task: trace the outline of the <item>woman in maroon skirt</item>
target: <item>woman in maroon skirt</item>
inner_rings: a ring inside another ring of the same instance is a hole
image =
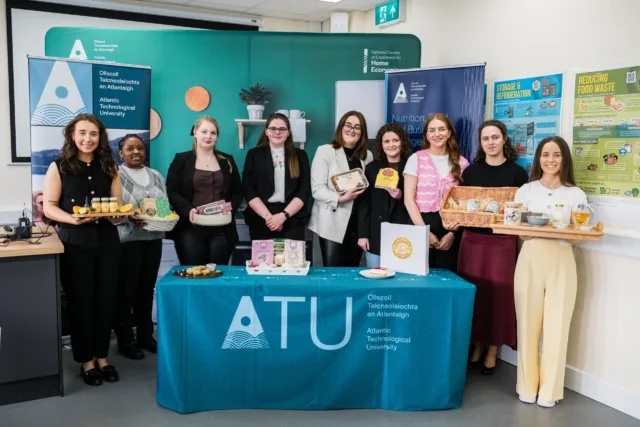
[[[498,346],[507,345],[516,350],[516,320],[514,302],[514,277],[517,253],[517,236],[495,235],[487,228],[466,228],[463,233],[460,245],[457,271],[459,275],[477,286],[471,339],[473,346],[469,367],[480,366],[480,359],[485,355],[481,371],[484,375],[492,375],[495,371]],[[501,121],[489,120],[482,124],[479,131],[480,145],[473,165],[463,171],[463,186],[494,187],[520,187],[528,181],[527,172],[514,162],[519,158],[507,135],[507,129]]]

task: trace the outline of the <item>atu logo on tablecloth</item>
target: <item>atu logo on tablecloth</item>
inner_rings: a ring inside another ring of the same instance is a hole
[[[222,345],[222,349],[269,349],[269,343],[250,296],[243,296],[240,301]],[[317,333],[318,320],[317,307],[317,297],[311,297],[310,316],[310,335],[315,346],[323,350],[337,350],[347,345],[350,340],[352,332],[352,297],[346,297],[345,326],[345,334],[341,342],[337,344],[326,344],[321,342]],[[286,349],[288,345],[288,303],[305,303],[306,297],[264,296],[264,302],[280,302],[281,308],[281,336],[280,349]]]

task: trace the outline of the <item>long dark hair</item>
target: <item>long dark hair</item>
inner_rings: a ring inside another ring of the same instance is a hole
[[[401,151],[400,155],[401,161],[407,160],[413,153],[411,141],[404,127],[396,123],[384,124],[380,129],[379,129],[374,143],[373,152],[374,159],[379,162],[386,162],[387,158],[383,148],[382,142],[384,134],[391,132],[395,133],[399,138],[401,142]]]
[[[218,123],[216,119],[210,116],[200,116],[196,121],[191,131],[191,135],[193,135],[192,149],[197,158],[197,139],[195,134],[202,124],[205,122],[211,123],[215,126],[217,134],[218,139],[220,135],[220,129]],[[233,172],[233,167],[229,159],[226,158],[221,152],[216,149],[217,141],[216,139],[216,143],[213,148],[213,152],[215,156],[219,159],[226,160],[228,164],[230,172]]]
[[[294,146],[290,123],[288,117],[280,113],[273,113],[268,117],[264,128],[259,138],[256,146],[269,146],[269,139],[266,133],[269,126],[273,120],[279,119],[285,122],[288,130],[288,135],[284,144],[285,154],[288,159],[289,172],[291,178],[298,178],[300,175],[299,161],[298,154]]]
[[[331,143],[334,149],[338,149],[344,146],[344,141],[342,135],[343,128],[348,118],[355,115],[360,121],[361,132],[360,139],[356,145],[355,150],[359,159],[362,160],[366,160],[367,155],[368,137],[366,120],[362,113],[353,110],[344,114],[341,118],[335,131],[335,135]]]
[[[562,185],[568,187],[575,187],[576,185],[573,170],[572,158],[570,149],[566,141],[561,136],[552,136],[543,139],[539,144],[536,150],[533,164],[531,169],[529,182],[538,180],[542,177],[543,173],[541,166],[541,157],[544,146],[548,143],[553,142],[557,144],[560,149],[562,160],[560,174],[560,180]]]
[[[495,127],[499,129],[502,135],[504,143],[503,146],[503,154],[506,159],[510,161],[515,162],[519,157],[517,152],[513,146],[507,132],[507,128],[503,122],[496,120],[487,120],[480,125],[478,134],[479,142],[478,150],[477,150],[474,162],[483,161],[486,159],[486,154],[482,147],[482,131],[487,127]]]
[[[107,132],[105,126],[96,116],[89,114],[79,114],[66,125],[63,130],[64,139],[64,143],[58,160],[60,160],[60,173],[66,173],[77,174],[82,172],[84,164],[78,159],[78,149],[73,138],[76,125],[81,121],[87,121],[97,126],[99,131],[99,139],[98,146],[93,153],[94,157],[100,164],[103,171],[112,179],[117,175],[117,165],[113,157],[113,153],[110,147]]]
[[[455,129],[446,115],[440,113],[436,113],[429,116],[425,123],[423,130],[423,140],[421,145],[421,149],[426,149],[430,148],[430,143],[427,138],[427,131],[430,123],[435,120],[443,121],[451,134],[449,138],[446,142],[446,151],[449,156],[449,161],[451,162],[452,166],[451,172],[455,180],[460,183],[462,182],[460,159],[460,154],[457,142]]]

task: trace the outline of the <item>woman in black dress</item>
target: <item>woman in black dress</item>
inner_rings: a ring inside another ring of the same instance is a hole
[[[61,282],[67,298],[70,323],[70,331],[74,360],[81,363],[81,376],[86,384],[94,386],[101,385],[103,381],[116,382],[120,377],[114,366],[107,362],[117,293],[118,273],[121,250],[118,232],[115,225],[123,220],[117,218],[81,219],[72,216],[74,206],[84,206],[87,201],[95,197],[116,197],[121,204],[121,187],[117,166],[113,157],[105,127],[94,115],[80,114],[65,126],[62,153],[49,167],[44,180],[44,212],[46,216],[59,224],[59,236],[64,246],[64,252],[61,257]]]

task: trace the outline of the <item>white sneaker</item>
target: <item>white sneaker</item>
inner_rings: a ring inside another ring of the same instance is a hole
[[[557,402],[555,401],[548,401],[538,396],[537,403],[540,407],[551,408],[555,406]]]
[[[536,398],[535,397],[530,399],[528,399],[524,397],[521,395],[519,395],[519,400],[524,403],[531,404],[535,403],[536,402]]]

